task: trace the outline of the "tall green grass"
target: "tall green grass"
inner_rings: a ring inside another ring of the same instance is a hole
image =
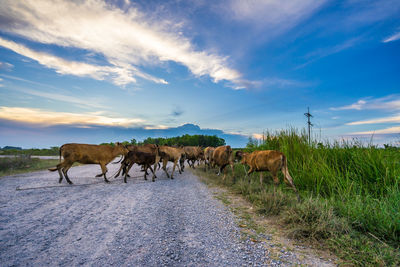
[[[310,195],[327,199],[339,216],[347,218],[353,227],[359,231],[371,234],[383,241],[398,247],[400,242],[400,149],[383,149],[370,145],[365,146],[356,140],[328,143],[323,144],[314,142],[309,145],[306,133],[291,129],[274,133],[267,133],[264,143],[249,150],[279,150],[287,156],[289,170],[299,191],[305,196]]]
[[[291,189],[284,184],[274,193],[272,179],[268,179],[268,175],[264,174],[266,183],[262,187],[259,183],[259,174],[253,173],[250,178],[246,177],[244,166],[240,164],[235,164],[235,179],[222,181],[214,176],[215,182],[230,187],[254,203],[259,213],[280,216],[283,224],[290,228],[293,237],[317,240],[332,250],[347,263],[357,265],[399,266],[400,262],[400,149],[392,148],[388,149],[378,148],[368,144],[364,145],[356,140],[319,143],[315,142],[309,143],[306,131],[301,132],[292,129],[267,134],[265,140],[262,144],[248,146],[245,150],[249,152],[256,150],[277,150],[283,152],[287,157],[289,171],[301,196],[302,200],[299,204]]]

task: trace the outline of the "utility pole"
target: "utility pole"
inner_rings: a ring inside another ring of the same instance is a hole
[[[263,129],[262,141],[263,143],[262,144],[266,143],[265,142],[265,138],[264,131]]]
[[[310,114],[309,110],[309,106],[308,109],[307,113],[305,113],[303,114],[307,117],[308,121],[307,120],[308,128],[308,134],[309,144],[311,144],[311,128],[313,125],[310,120],[311,117],[314,117]]]

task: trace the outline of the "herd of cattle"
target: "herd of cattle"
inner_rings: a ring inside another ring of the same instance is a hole
[[[68,171],[75,162],[83,164],[99,164],[102,172],[95,177],[104,176],[105,182],[109,182],[106,176],[107,169],[106,165],[118,156],[122,155],[120,168],[115,177],[119,176],[121,172],[124,177],[124,181],[126,184],[129,171],[135,163],[141,166],[144,173],[144,179],[147,180],[148,168],[153,173],[152,181],[155,181],[157,168],[162,162],[162,168],[168,177],[172,179],[176,168],[178,169],[179,173],[183,173],[185,160],[187,161],[190,167],[195,168],[195,163],[203,161],[208,170],[217,166],[219,169],[218,175],[224,170],[223,180],[226,178],[227,169],[226,166],[230,165],[232,170],[232,175],[234,178],[234,162],[238,161],[250,167],[247,173],[247,176],[253,172],[260,172],[260,183],[263,183],[262,171],[269,171],[272,175],[275,185],[279,184],[279,180],[277,176],[278,171],[282,171],[285,183],[292,187],[294,191],[298,194],[292,178],[289,173],[287,165],[287,160],[284,154],[278,151],[271,150],[257,151],[250,153],[239,151],[233,153],[230,146],[208,147],[204,149],[197,146],[185,146],[181,147],[161,146],[152,144],[138,145],[124,145],[116,142],[115,146],[105,145],[96,145],[71,143],[60,146],[60,162],[62,155],[63,159],[55,168],[48,169],[51,171],[58,171],[60,177],[58,182],[61,183],[64,177],[69,184],[73,184],[67,175]],[[173,162],[173,167],[170,175],[167,171],[167,162]]]

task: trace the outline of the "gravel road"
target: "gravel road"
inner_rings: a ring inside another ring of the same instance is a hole
[[[176,172],[174,180],[167,179],[166,175],[159,170],[157,182],[144,181],[138,167],[132,168],[131,175],[136,177],[130,178],[127,185],[123,183],[122,178],[112,179],[112,184],[105,184],[103,178],[93,178],[101,171],[98,165],[87,165],[70,168],[69,175],[75,185],[70,186],[64,181],[60,186],[57,172],[42,171],[0,178],[0,266],[74,266],[78,265],[103,266],[113,265],[118,266],[230,266],[267,265],[266,256],[268,251],[262,243],[254,243],[241,237],[240,230],[235,222],[235,218],[221,202],[215,199],[205,185],[200,182],[189,170],[180,175]],[[119,165],[108,164],[109,176],[115,172]]]

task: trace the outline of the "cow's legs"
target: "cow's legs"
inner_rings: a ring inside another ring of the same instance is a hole
[[[118,172],[114,177],[115,178],[117,178],[120,174],[122,170],[122,175],[124,175],[126,170],[127,164],[126,165],[126,161],[125,159],[122,163],[121,161],[121,165],[120,168]]]
[[[127,172],[125,172],[124,177],[124,183],[127,183]]]
[[[220,167],[218,171],[218,174],[217,175],[219,176],[228,164],[225,164],[221,166]]]
[[[71,165],[64,167],[62,170],[64,174],[65,178],[69,184],[73,184],[71,180],[69,178],[67,173],[70,168],[72,165],[71,163]]]
[[[189,165],[191,168],[195,169],[195,161],[191,159],[186,160],[188,161]]]
[[[145,180],[147,180],[147,175],[150,174],[146,171],[150,168],[151,171],[154,175],[154,173],[153,169],[152,169],[150,164],[145,164],[144,166],[143,164],[145,172],[144,177]]]
[[[108,183],[110,182],[106,177],[107,168],[106,168],[105,164],[101,163],[99,164],[102,170],[102,174],[104,177],[105,182]]]
[[[167,159],[163,159],[163,167],[162,168],[165,172],[168,178],[170,178],[170,176],[167,171],[166,166],[168,162],[168,160]]]
[[[274,196],[276,192],[276,187],[278,186],[280,182],[278,177],[277,176],[277,172],[271,172],[273,178],[274,184]]]
[[[61,172],[60,168],[57,168],[57,170],[59,174],[60,178],[59,179],[59,183],[61,183],[63,178],[63,174]]]
[[[133,160],[132,162],[130,162],[128,167],[127,168],[126,167],[124,171],[126,172],[127,177],[130,177],[129,172],[129,171],[132,167],[134,164]]]
[[[148,167],[155,176],[157,179],[157,176],[155,174],[155,170],[152,170],[154,169],[150,166],[152,165],[148,165]]]
[[[122,170],[122,169],[125,167],[121,164],[120,168],[117,173],[114,177],[115,178],[117,178],[120,174]]]
[[[63,175],[61,171],[62,165],[64,163],[59,163],[56,167],[60,177],[59,179],[59,183],[61,183],[63,178]]]
[[[260,174],[260,185],[263,185],[263,175],[261,171]]]
[[[146,166],[145,164],[145,172],[144,179],[147,180],[147,175],[148,175],[147,171],[150,167],[150,171],[155,175],[153,170],[151,166],[152,165],[147,164]]]
[[[130,177],[129,172],[132,167],[133,167],[134,163],[135,162],[130,162],[129,166],[125,169],[125,173],[127,177]]]
[[[185,160],[181,158],[179,161],[180,168],[179,166],[179,168],[181,172],[179,173],[184,172],[184,166],[185,168],[184,164]]]
[[[174,166],[176,161],[176,165],[178,168],[179,174],[182,174],[183,171],[181,163],[181,162],[180,158],[179,160],[174,161]],[[183,161],[183,166],[184,164],[184,159]],[[179,166],[178,164],[179,161]]]
[[[154,170],[152,180],[154,183],[155,179],[155,172],[157,168],[158,163],[159,165],[160,159],[160,157],[157,152],[155,159],[154,168]]]
[[[174,172],[178,162],[178,160],[175,160],[174,163],[172,170],[171,177],[171,179],[175,179],[173,177]]]
[[[219,176],[225,168],[227,165],[228,164],[226,164],[222,165],[219,169],[219,171],[217,175]],[[223,181],[225,178],[226,172],[224,171]]]
[[[148,172],[147,174],[148,165],[145,165],[144,168],[144,180],[147,180],[147,178]]]
[[[224,180],[225,180],[227,173],[227,169],[225,164],[224,171],[223,181]]]

